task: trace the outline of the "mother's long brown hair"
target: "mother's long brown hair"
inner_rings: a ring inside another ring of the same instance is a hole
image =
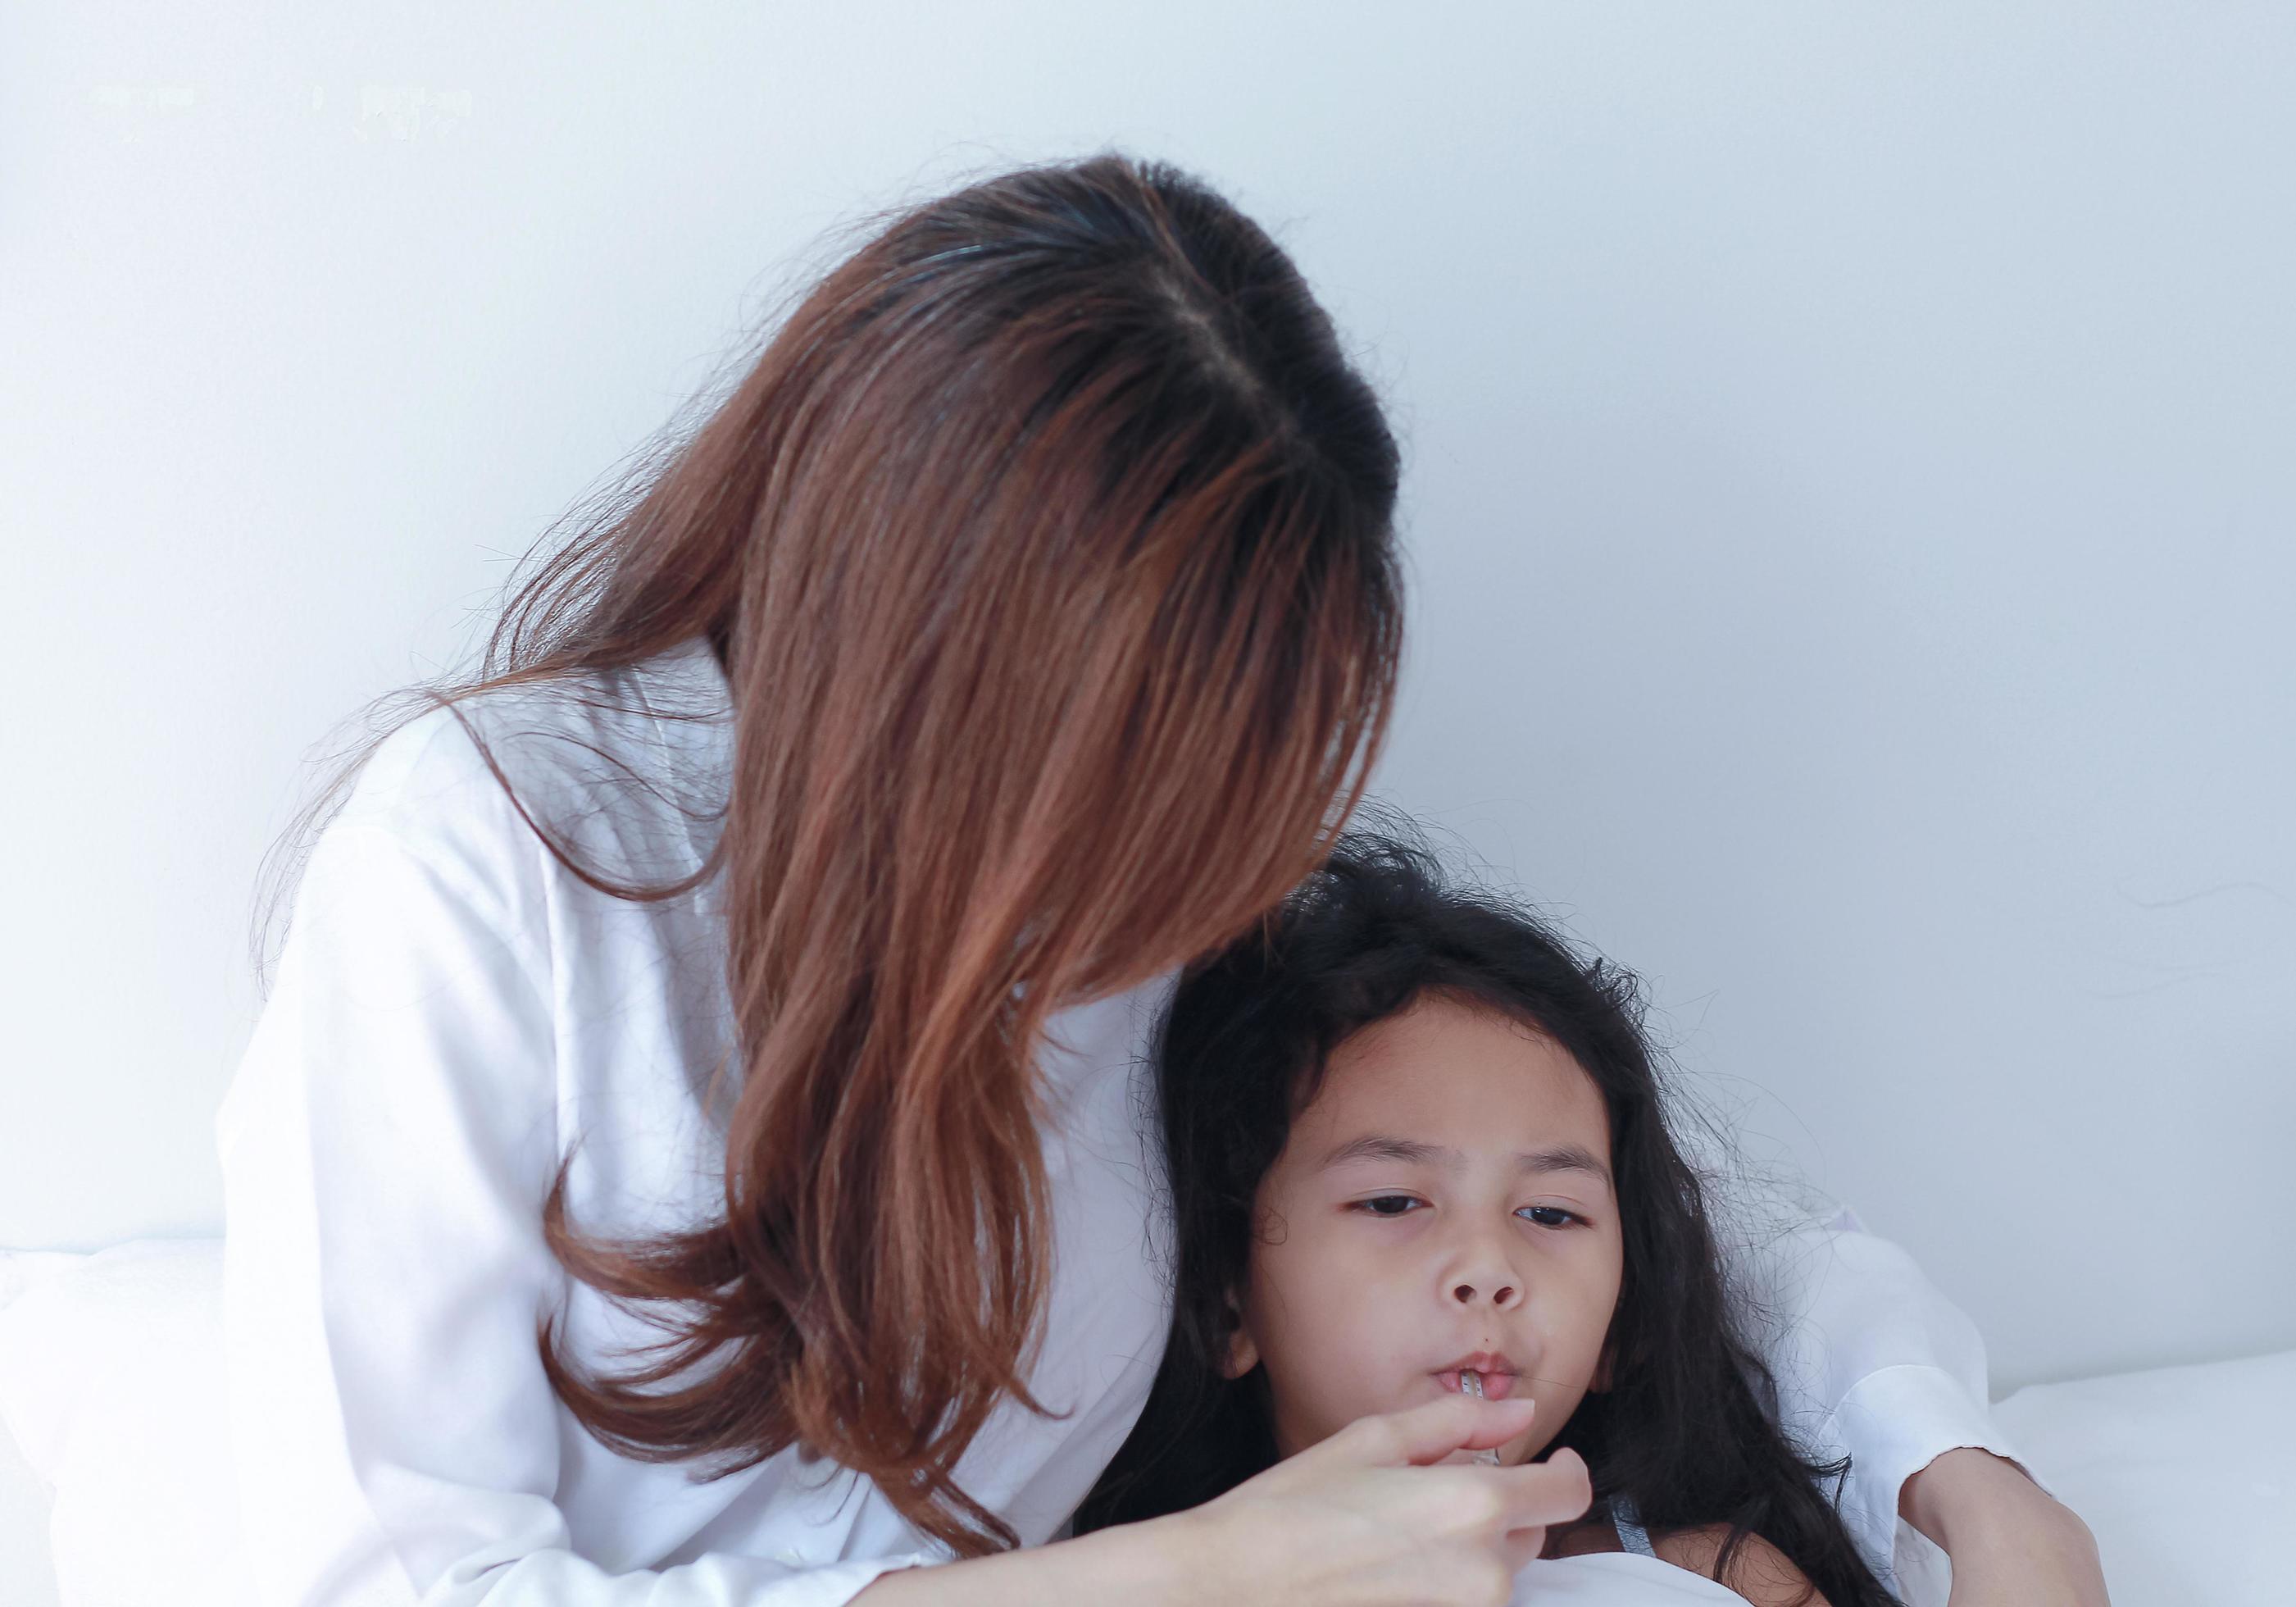
[[[1003,1396],[1046,1414],[1022,1382],[1039,1338],[1049,1231],[1032,1050],[1054,1010],[1146,981],[1245,931],[1324,858],[1382,746],[1398,668],[1402,603],[1391,537],[1398,456],[1377,401],[1285,253],[1221,197],[1172,167],[1107,154],[1018,169],[868,221],[874,233],[805,293],[726,398],[641,477],[636,493],[586,521],[508,601],[474,677],[418,689],[423,708],[519,684],[581,679],[706,635],[729,674],[735,737],[722,832],[701,870],[672,886],[624,886],[582,866],[528,814],[550,850],[592,887],[627,899],[677,898],[722,873],[737,1062],[721,1222],[635,1243],[590,1240],[565,1218],[566,1160],[542,1209],[545,1239],[567,1271],[661,1328],[656,1359],[619,1377],[581,1377],[545,1317],[537,1341],[557,1393],[600,1439],[643,1460],[712,1459],[718,1477],[796,1445],[865,1473],[916,1526],[967,1556],[1016,1543],[1013,1529],[955,1485],[950,1472]]]

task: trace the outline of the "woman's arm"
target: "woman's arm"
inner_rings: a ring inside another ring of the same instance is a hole
[[[226,1189],[226,1377],[236,1480],[258,1607],[839,1607],[882,1571],[920,1560],[915,1554],[801,1564],[717,1551],[660,1570],[611,1570],[585,1554],[557,1498],[572,1459],[562,1452],[562,1418],[537,1351],[536,1320],[563,1297],[567,1282],[542,1241],[539,1209],[560,1156],[555,1008],[537,890],[542,854],[457,726],[414,723],[378,750],[351,804],[320,838],[300,886],[275,984],[216,1124]],[[452,814],[408,816],[390,799],[414,795],[455,805]]]
[[[1956,1447],[1973,1447],[2012,1460],[2017,1454],[1988,1414],[1984,1344],[1970,1319],[1931,1283],[1902,1248],[1866,1232],[1854,1212],[1843,1209],[1831,1218],[1745,1247],[1734,1255],[1729,1271],[1736,1308],[1747,1322],[1747,1336],[1771,1368],[1778,1388],[1777,1420],[1805,1453],[1825,1462],[1847,1455],[1852,1462],[1840,1500],[1842,1518],[1866,1563],[1887,1585],[1895,1579],[1897,1526],[1910,1480]],[[1965,1526],[1952,1532],[1965,1551],[1972,1537]],[[1943,1487],[1957,1489],[1956,1474],[1948,1471]]]
[[[1906,1481],[1899,1511],[1907,1522],[1947,1551],[1952,1563],[1950,1607],[2110,1607],[2095,1540],[2079,1516],[2041,1489],[2017,1464],[1979,1448],[1948,1450]]]
[[[1181,1528],[1168,1518],[1103,1529],[1085,1536],[971,1561],[885,1573],[858,1594],[854,1607],[1072,1607],[1080,1603],[1100,1607],[1146,1607],[1152,1603],[1201,1603],[1216,1598],[1211,1579],[1196,1577]]]
[[[1341,1601],[1364,1607],[1496,1607],[1510,1599],[1516,1574],[1540,1554],[1547,1527],[1584,1514],[1592,1496],[1587,1467],[1575,1451],[1560,1451],[1546,1461],[1504,1467],[1429,1466],[1459,1449],[1495,1447],[1525,1431],[1536,1409],[1529,1399],[1488,1402],[1454,1394],[1397,1413],[1365,1418],[1198,1507],[1027,1550],[931,1569],[888,1573],[861,1594],[861,1607],[1123,1607],[1155,1603],[1202,1607],[1325,1607]]]

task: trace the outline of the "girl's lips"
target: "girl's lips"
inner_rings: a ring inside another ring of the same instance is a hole
[[[1494,1372],[1483,1372],[1479,1376],[1486,1399],[1502,1399],[1509,1398],[1517,1376],[1512,1373]],[[1447,1391],[1457,1393],[1462,1391],[1460,1373],[1456,1368],[1439,1371],[1434,1375]]]

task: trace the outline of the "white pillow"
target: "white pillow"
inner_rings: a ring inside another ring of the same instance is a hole
[[[2095,1535],[2113,1607],[2284,1607],[2295,1601],[2296,1478],[2288,1466],[2296,1439],[2296,1349],[2259,1357],[2028,1387],[1991,1408],[2003,1431],[2029,1456],[2033,1470]]]
[[[228,1467],[221,1325],[221,1240],[133,1242],[89,1255],[0,1251],[0,1413],[29,1467],[53,1491],[48,1537],[60,1607],[242,1607],[253,1597]]]
[[[4,1424],[0,1424],[0,1595],[10,1607],[61,1607],[56,1598],[47,1528],[52,1500],[48,1488],[34,1472]]]

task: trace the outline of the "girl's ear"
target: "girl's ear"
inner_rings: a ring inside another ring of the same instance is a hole
[[[1259,1351],[1232,1294],[1226,1302],[1231,1331],[1220,1369],[1223,1377],[1231,1381],[1242,1377],[1259,1364]]]

